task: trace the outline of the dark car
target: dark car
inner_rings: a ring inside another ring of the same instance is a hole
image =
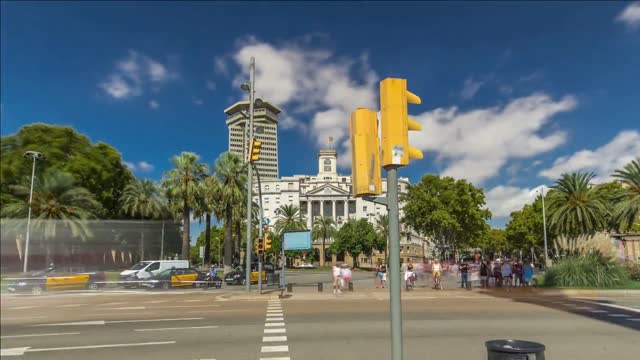
[[[237,285],[246,284],[245,270],[245,266],[237,266],[233,271],[229,273],[224,275],[224,280],[227,285]],[[266,282],[267,274],[274,273],[275,271],[275,266],[270,263],[262,263],[262,280]],[[251,263],[251,277],[250,279],[251,283],[258,283],[258,263]]]
[[[28,277],[10,279],[7,289],[12,292],[30,292],[34,295],[39,295],[44,291],[77,290],[87,289],[92,290],[96,290],[105,285],[105,276],[103,272],[95,272],[79,273],[67,272],[51,267],[47,269],[33,273]]]
[[[172,268],[163,271],[142,282],[141,286],[149,288],[158,288],[167,289],[181,287],[200,287],[205,281],[206,274],[192,268],[181,269]],[[212,287],[222,287],[222,280],[218,278],[218,281],[214,278],[210,283]]]

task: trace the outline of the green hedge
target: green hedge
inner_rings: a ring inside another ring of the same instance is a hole
[[[587,255],[568,257],[560,261],[545,272],[544,281],[545,286],[568,287],[591,288],[608,288],[617,287],[628,279],[623,268],[618,265],[614,262],[598,254]]]

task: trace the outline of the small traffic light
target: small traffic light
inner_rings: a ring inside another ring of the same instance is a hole
[[[259,161],[260,148],[262,144],[263,143],[254,139],[253,139],[250,144],[249,155],[249,162]]]
[[[352,164],[352,192],[354,197],[369,195],[378,195],[382,193],[382,189],[379,146],[378,131],[378,123],[376,111],[362,108],[358,108],[351,114],[350,123],[351,154]]]
[[[258,238],[256,242],[256,250],[258,253],[262,253],[264,249],[264,240],[262,238]]]
[[[267,250],[271,248],[272,246],[272,241],[269,237],[269,235],[270,234],[266,233],[264,235],[264,249]]]
[[[407,103],[420,104],[421,100],[418,96],[408,91],[406,79],[392,78],[387,78],[380,82],[381,124],[382,166],[394,165],[401,166],[409,165],[410,159],[422,159],[423,155],[421,151],[409,146],[408,139],[408,130],[421,130],[421,125],[408,116]]]

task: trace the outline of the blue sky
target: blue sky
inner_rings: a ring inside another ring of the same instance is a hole
[[[640,2],[544,3],[301,3],[147,2],[143,3],[105,2],[31,3],[1,2],[1,134],[7,135],[32,122],[70,125],[91,137],[115,145],[138,176],[159,179],[170,166],[169,157],[184,150],[195,151],[209,164],[228,146],[223,109],[244,96],[238,85],[248,77],[249,56],[257,57],[257,95],[282,107],[279,153],[281,175],[316,172],[316,150],[327,145],[327,137],[335,137],[343,173],[350,173],[347,146],[349,113],[357,107],[378,108],[378,82],[385,77],[407,77],[410,90],[422,97],[422,105],[412,105],[410,112],[425,130],[411,138],[413,145],[423,150],[426,158],[400,170],[415,183],[423,173],[436,173],[467,178],[485,189],[496,226],[503,225],[509,213],[533,198],[533,189],[550,184],[563,172],[585,170],[598,172],[598,181],[605,181],[613,170],[640,153]]]

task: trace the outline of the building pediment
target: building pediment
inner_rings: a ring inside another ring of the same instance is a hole
[[[335,186],[328,184],[326,184],[314,189],[306,192],[305,196],[345,196],[350,195],[348,191]]]

